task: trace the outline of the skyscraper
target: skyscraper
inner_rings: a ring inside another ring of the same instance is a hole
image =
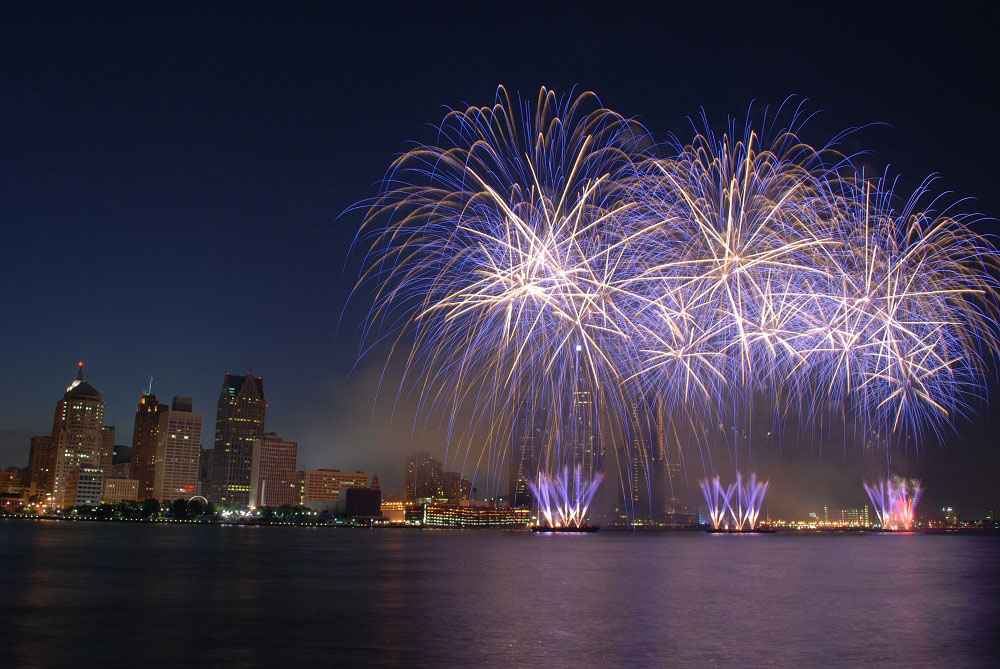
[[[508,474],[509,478],[508,499],[511,507],[531,507],[532,499],[529,483],[535,482],[538,473],[540,455],[545,447],[547,413],[538,401],[531,405],[526,405],[525,411],[527,415],[515,428],[512,435]]]
[[[103,441],[102,430],[104,426],[104,405],[101,393],[84,379],[84,368],[82,360],[79,364],[76,379],[68,386],[63,397],[57,404],[54,417],[52,441],[54,450],[52,467],[53,477],[53,503],[58,506],[72,506],[76,501],[75,490],[69,490],[70,476],[76,474],[81,466],[86,465],[99,469]]]
[[[407,462],[407,466],[405,482],[405,492],[407,501],[444,496],[443,483],[443,467],[441,462],[433,458],[426,452],[418,452],[411,455]]]
[[[657,432],[656,436],[657,446],[654,461],[654,471],[656,475],[653,488],[654,494],[658,495],[660,509],[667,516],[687,515],[690,510],[683,500],[685,493],[682,460],[683,454],[675,432],[672,448],[669,440],[668,423],[668,412],[662,400],[657,402]]]
[[[226,373],[218,402],[215,436],[210,475],[209,498],[217,504],[224,506],[248,507],[249,498],[253,445],[263,436],[266,408],[262,378],[251,375],[241,376]]]
[[[54,456],[53,444],[51,435],[31,436],[30,443],[29,468],[28,480],[29,492],[30,497],[42,497],[50,493],[52,488],[52,468]]]
[[[109,477],[111,473],[113,462],[116,430],[114,425],[104,425],[102,428],[102,436],[101,447],[99,457],[99,466],[104,476]]]
[[[650,498],[653,493],[651,482],[652,454],[648,446],[653,440],[653,425],[647,412],[646,404],[634,399],[630,404],[631,422],[631,441],[628,456],[628,486],[625,492],[627,496],[624,506],[633,521],[644,519],[650,515]]]
[[[603,472],[603,459],[599,450],[596,409],[592,393],[588,390],[578,390],[574,392],[572,410],[572,442],[574,466],[581,466],[584,478],[588,480],[598,473]]]
[[[131,476],[139,481],[138,497],[142,500],[154,498],[155,458],[158,441],[160,413],[168,409],[167,405],[160,403],[152,392],[140,396],[135,416],[132,446],[132,459]]]
[[[153,497],[161,501],[170,501],[180,498],[187,498],[197,494],[201,445],[202,417],[193,412],[191,397],[174,397],[170,408],[159,412],[158,438],[154,462],[154,488]]]
[[[263,435],[254,445],[252,455],[250,491],[250,505],[254,507],[269,506],[297,505],[300,501],[297,467],[297,443],[280,437],[272,432]]]

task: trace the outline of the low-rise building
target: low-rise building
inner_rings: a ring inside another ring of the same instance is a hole
[[[12,495],[19,495],[23,493],[26,487],[26,482],[28,475],[28,471],[15,467],[11,467],[0,471],[0,493],[4,493]]]
[[[383,518],[390,523],[399,524],[406,522],[406,509],[410,506],[417,506],[412,503],[398,500],[382,500],[380,507],[380,511]]]
[[[367,488],[369,484],[369,478],[367,474],[359,471],[353,472],[344,472],[338,469],[321,469],[306,470],[299,472],[300,490],[300,504],[314,510],[334,510],[340,492],[351,487],[360,487]]]
[[[381,516],[381,491],[375,488],[361,487],[348,487],[340,493],[335,504],[335,510],[338,515],[350,518],[377,518]]]
[[[68,472],[66,478],[65,499],[73,500],[71,506],[95,506],[101,502],[103,491],[103,471],[98,463],[91,464],[87,463],[80,466]]]
[[[422,504],[420,524],[427,527],[526,527],[531,521],[532,517],[531,510],[526,508],[512,508],[483,505],[438,503]]]
[[[123,501],[128,502],[140,501],[139,496],[139,483],[138,479],[126,478],[109,478],[104,481],[102,497],[102,502],[110,504],[115,504]]]

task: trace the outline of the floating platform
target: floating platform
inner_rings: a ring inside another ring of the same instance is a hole
[[[587,526],[573,527],[572,526],[562,527],[551,527],[537,526],[531,528],[532,532],[537,533],[569,534],[590,533],[597,532],[600,528],[597,526],[591,526]]]
[[[759,528],[751,530],[721,529],[708,528],[706,531],[713,534],[772,534],[776,533],[776,529],[766,528]]]

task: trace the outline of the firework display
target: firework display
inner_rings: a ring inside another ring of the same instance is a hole
[[[735,483],[723,489],[719,475],[711,479],[703,479],[699,483],[708,511],[710,524],[713,530],[721,529],[725,520],[727,511],[730,505],[730,500],[735,488]]]
[[[874,508],[880,527],[885,530],[906,531],[913,529],[914,525],[916,507],[922,491],[918,480],[890,477],[873,483],[864,482],[864,488]]]
[[[590,478],[585,478],[582,467],[577,465],[572,475],[567,467],[553,477],[539,471],[536,482],[528,483],[538,507],[539,523],[551,528],[578,528],[584,526],[589,508],[603,477],[600,473]]]
[[[719,476],[702,479],[699,483],[708,511],[711,528],[715,530],[726,529],[739,532],[756,530],[760,511],[769,485],[768,481],[759,482],[755,473],[744,479],[742,473],[736,472],[736,481],[728,486],[723,487]]]
[[[399,356],[423,410],[444,409],[450,430],[460,430],[482,449],[476,460],[498,473],[518,425],[546,422],[536,471],[565,472],[581,467],[594,482],[594,456],[567,437],[580,422],[580,396],[585,396],[597,430],[628,432],[630,407],[653,401],[695,418],[750,401],[755,394],[774,398],[773,411],[804,416],[837,405],[845,417],[886,434],[937,433],[984,392],[984,374],[997,347],[996,247],[972,228],[976,218],[942,204],[925,181],[909,198],[898,198],[887,174],[872,180],[830,144],[816,149],[798,140],[799,110],[783,130],[766,118],[762,128],[697,133],[691,141],[658,145],[642,125],[602,106],[592,93],[563,98],[543,88],[534,102],[513,102],[501,87],[495,105],[450,111],[438,128],[437,141],[402,154],[392,165],[359,233],[368,256],[361,281],[374,284],[374,302],[365,330],[372,347],[387,340],[390,354]],[[716,479],[701,486],[711,509],[720,510],[735,495],[734,524],[753,528],[766,485],[753,478],[724,491]],[[539,477],[537,491],[557,489],[559,479]]]

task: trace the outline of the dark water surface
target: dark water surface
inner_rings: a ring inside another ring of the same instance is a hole
[[[319,528],[263,528],[0,521],[0,645],[5,667],[150,667],[225,666],[314,667],[380,665],[489,667],[640,666],[858,666],[939,667],[998,666],[994,636],[1000,629],[1000,538],[946,536],[718,536],[696,533],[634,535],[604,532],[595,535],[548,537],[489,531],[343,530]]]

